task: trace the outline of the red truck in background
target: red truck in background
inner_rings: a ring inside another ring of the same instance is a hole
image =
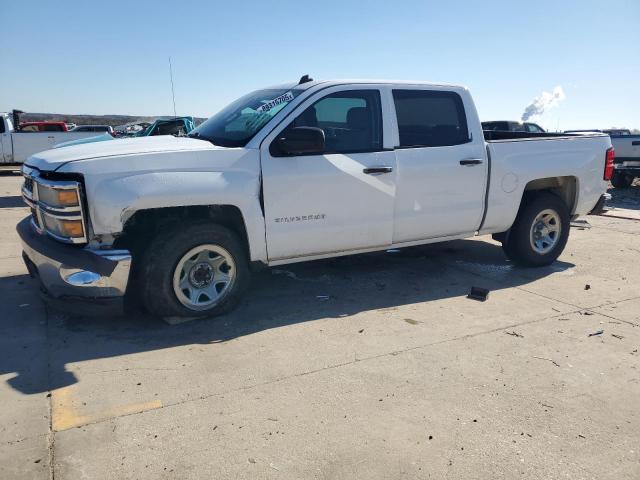
[[[65,132],[69,130],[65,122],[45,121],[39,122],[23,122],[19,124],[18,131],[21,132],[45,132],[50,131]]]

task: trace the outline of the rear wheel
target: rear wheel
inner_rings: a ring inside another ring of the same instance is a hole
[[[555,261],[562,252],[568,239],[570,224],[570,218],[569,211],[565,203],[557,196],[548,192],[540,192],[526,197],[514,223],[503,243],[503,248],[508,258],[517,264],[525,266],[541,266],[548,265]]]
[[[620,172],[614,172],[613,177],[612,175],[611,181],[612,185],[616,188],[629,188],[634,181],[634,177]]]
[[[247,256],[243,245],[235,233],[219,225],[204,223],[185,228],[179,227],[169,230],[155,238],[145,253],[138,281],[141,289],[143,304],[150,313],[162,317],[199,317],[220,315],[229,311],[238,303],[249,282],[249,272]]]

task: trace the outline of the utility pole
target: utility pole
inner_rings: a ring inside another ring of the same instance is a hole
[[[171,58],[169,55],[170,80],[171,82],[171,88],[173,104],[174,116],[174,118],[177,117],[175,101],[174,84],[173,80],[172,65]]]

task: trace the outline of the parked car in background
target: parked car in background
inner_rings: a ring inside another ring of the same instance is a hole
[[[65,132],[69,130],[65,122],[40,121],[42,122],[21,122],[17,130],[20,132]]]
[[[612,186],[616,188],[627,188],[631,186],[636,178],[640,178],[640,135],[632,135],[631,131],[627,129],[595,129],[591,130],[570,130],[564,132],[574,134],[591,134],[595,132],[601,132],[609,135],[613,146],[615,150],[614,171],[611,180]]]
[[[614,172],[611,181],[612,185],[617,188],[627,188],[631,186],[636,178],[640,178],[640,135],[631,135],[631,132],[626,131],[630,133],[614,134],[610,134],[611,141],[615,149],[616,154]]]
[[[102,132],[110,134],[111,136],[115,136],[113,127],[106,125],[79,125],[75,127],[70,131],[81,132],[98,132],[98,133]]]
[[[537,124],[529,122],[507,121],[489,121],[481,123],[483,130],[496,131],[525,132],[532,133],[545,133],[545,130]]]
[[[195,128],[195,122],[193,116],[183,116],[181,117],[177,117],[158,119],[143,130],[134,135],[138,137],[164,135],[185,136]]]
[[[35,153],[53,148],[57,144],[65,141],[84,138],[94,136],[96,132],[73,132],[61,130],[51,131],[44,130],[30,131],[15,131],[14,126],[15,114],[0,113],[0,164],[23,163],[27,158]]]
[[[601,131],[608,134],[611,136],[623,136],[630,135],[632,134],[630,130],[628,129],[605,129]]]
[[[522,132],[483,132],[471,95],[465,87],[415,82],[345,81],[311,81],[306,75],[299,82],[255,91],[235,101],[184,137],[163,135],[73,146],[36,154],[24,165],[23,197],[33,212],[18,225],[28,271],[38,279],[52,302],[68,309],[76,302],[88,302],[94,313],[99,305],[121,306],[125,293],[139,297],[149,312],[160,317],[200,317],[226,313],[239,302],[249,282],[250,265],[275,265],[493,234],[513,262],[534,267],[553,263],[567,243],[571,219],[589,213],[601,202],[614,165],[610,137],[603,134],[570,136],[538,132],[521,141]]]
[[[164,135],[185,136],[195,128],[195,122],[192,116],[186,116],[184,117],[178,117],[167,119],[160,119],[149,125],[144,129],[139,131],[132,136],[137,137],[155,136]],[[98,142],[109,141],[115,138],[123,138],[113,134],[106,134],[57,144],[55,148],[66,147],[70,146]],[[124,138],[131,138],[130,135],[125,135]]]

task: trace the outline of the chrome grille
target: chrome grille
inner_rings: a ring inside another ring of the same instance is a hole
[[[33,179],[30,177],[25,176],[24,187],[27,192],[32,192],[33,190]]]

